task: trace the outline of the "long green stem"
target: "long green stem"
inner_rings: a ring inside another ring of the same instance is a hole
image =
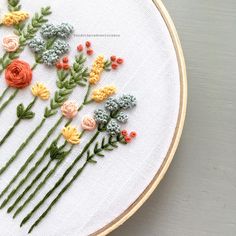
[[[48,149],[46,149],[46,151],[44,153],[41,157],[30,170],[27,175],[23,178],[17,186],[17,187],[13,189],[7,197],[2,203],[0,207],[0,209],[1,209],[6,206],[6,205],[12,198],[23,185],[29,178],[34,172],[38,166],[42,163],[47,156],[50,150]]]
[[[83,166],[79,169],[70,181],[60,192],[57,196],[55,199],[54,197],[54,199],[49,206],[38,219],[31,227],[28,233],[31,233],[36,226],[41,222],[51,209],[57,202],[61,197],[69,188],[72,184],[80,175],[85,168],[89,162],[87,161],[86,161]]]
[[[10,87],[6,87],[6,88],[3,92],[0,97],[0,103],[2,101],[8,91],[9,91]]]
[[[56,164],[53,169],[49,171],[47,175],[45,177],[43,181],[39,183],[39,184],[36,188],[33,193],[30,194],[30,195],[25,201],[16,211],[13,216],[14,219],[29,203],[36,195],[39,190],[45,185],[47,181],[56,171],[64,161],[68,155],[72,150],[72,148],[75,146],[72,146],[67,155],[60,159]]]
[[[4,145],[3,144],[8,138],[12,133],[17,126],[23,118],[21,117],[19,117],[15,122],[12,127],[11,127],[0,141],[0,146]],[[31,111],[30,110],[37,100],[37,98],[36,96],[30,104],[29,104],[25,110],[25,112]]]
[[[82,151],[73,162],[66,170],[62,176],[55,184],[53,188],[47,192],[47,193],[41,201],[34,207],[32,211],[30,211],[28,215],[22,220],[21,225],[22,226],[28,221],[37,210],[47,199],[62,183],[72,170],[77,163],[81,159],[84,154],[89,148],[92,143],[96,140],[100,133],[98,130],[93,137],[91,139],[85,146]]]
[[[4,173],[6,170],[15,160],[22,151],[28,144],[41,127],[42,127],[46,120],[46,118],[43,118],[39,125],[35,128],[27,138],[20,146],[15,153],[7,162],[0,170],[0,175]]]
[[[25,195],[37,182],[41,177],[47,170],[51,164],[52,163],[52,159],[51,158],[45,166],[36,176],[33,180],[24,190],[17,198],[13,204],[8,208],[7,212],[10,213],[17,205]]]
[[[16,89],[12,95],[4,102],[0,108],[0,115],[3,111],[10,103],[15,97],[19,91],[19,89]]]
[[[87,158],[83,166],[79,169],[78,170],[72,178],[63,188],[53,200],[48,207],[39,217],[31,227],[29,231],[30,234],[36,226],[41,222],[50,211],[52,208],[59,200],[62,196],[69,188],[73,183],[80,175],[89,162],[90,163],[91,161],[92,163],[96,163],[97,162],[92,159],[97,155],[98,156],[105,156],[101,153],[104,151],[111,151],[118,147],[117,144],[118,142],[123,143],[124,143],[123,137],[121,136],[117,136],[115,140],[114,140],[111,138],[108,139],[107,143],[105,143],[105,136],[103,139],[100,147],[97,146],[99,146],[98,142],[95,146],[94,150],[92,154],[91,155],[89,151],[87,154]]]
[[[51,135],[53,134],[56,129],[60,124],[63,120],[63,115],[55,124],[49,131],[44,138],[39,144],[35,150],[33,152],[28,158],[20,169],[0,194],[0,198],[7,192],[10,187],[18,178],[24,171],[30,163],[34,158],[38,152],[43,146]]]

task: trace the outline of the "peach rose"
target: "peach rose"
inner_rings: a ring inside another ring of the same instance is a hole
[[[7,67],[5,71],[5,78],[8,85],[9,86],[15,88],[24,88],[28,86],[31,83],[33,75],[32,76],[32,71],[30,66],[28,63],[21,60],[16,60],[13,60]]]
[[[84,116],[82,120],[82,121],[81,125],[84,130],[91,131],[95,129],[96,127],[96,122],[92,117],[88,116]]]
[[[78,112],[78,108],[79,108],[76,102],[74,101],[66,101],[61,107],[62,114],[67,118],[70,119],[74,118],[77,114]]]
[[[4,49],[8,52],[15,52],[19,47],[19,37],[15,35],[8,35],[10,36],[6,36],[3,38],[3,42],[2,42]]]

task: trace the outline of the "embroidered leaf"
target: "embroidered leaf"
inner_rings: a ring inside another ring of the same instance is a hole
[[[17,108],[17,117],[19,118],[23,115],[24,111],[24,106],[22,103],[18,105]]]
[[[23,119],[32,119],[35,115],[35,113],[31,111],[27,111],[29,112],[25,112],[21,117]]]

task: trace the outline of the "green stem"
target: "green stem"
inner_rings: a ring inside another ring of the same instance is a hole
[[[49,137],[53,134],[56,129],[60,124],[63,120],[63,116],[62,116],[49,131],[41,142],[21,167],[20,169],[0,194],[0,198],[7,192],[10,187],[18,178],[23,172],[34,158],[36,155],[47,141]],[[4,171],[1,173],[0,171],[1,175]],[[6,166],[5,170],[7,168]],[[15,155],[16,157],[16,154]]]
[[[0,115],[2,112],[10,103],[15,97],[19,91],[19,89],[16,89],[14,93],[7,99],[8,100],[4,102],[0,108]]]
[[[66,158],[66,156],[64,157],[58,161],[52,170],[50,171],[49,172],[45,177],[43,181],[39,183],[39,184],[34,191],[16,211],[13,216],[14,219],[24,208],[25,208],[36,195],[39,190],[45,185],[47,181],[56,171],[62,163],[63,163]],[[75,146],[72,146],[68,154],[72,151],[72,148]]]
[[[37,168],[45,159],[50,151],[49,149],[46,149],[44,153],[41,157],[29,171],[25,177],[20,181],[16,188],[13,189],[7,197],[2,203],[0,207],[0,209],[4,208],[6,205],[19,190],[23,185],[29,178],[34,172]]]
[[[11,87],[6,87],[6,89],[5,89],[0,97],[0,103],[4,97],[10,88]]]
[[[67,190],[71,185],[80,175],[85,168],[89,162],[87,160],[82,167],[78,170],[71,180],[60,192],[57,196],[55,199],[54,197],[54,199],[49,206],[38,219],[31,227],[28,233],[31,233],[36,226],[41,222],[51,209],[57,202],[61,197]]]
[[[39,125],[35,128],[27,138],[20,146],[15,153],[6,163],[0,170],[0,174],[1,176],[15,160],[19,155],[22,151],[28,144],[34,136],[40,129],[42,127],[46,120],[46,118],[43,118]]]
[[[19,117],[15,122],[12,127],[8,130],[4,137],[0,140],[0,146],[4,145],[3,144],[12,133],[17,126],[20,122],[22,119],[22,117]],[[29,104],[25,110],[25,112],[31,111],[30,110],[33,106],[37,100],[37,98],[36,96],[30,104]]]
[[[0,146],[4,145],[3,144],[12,133],[19,123],[20,123],[21,119],[22,118],[18,118],[14,123],[12,126],[7,132],[1,140],[0,142]]]
[[[77,163],[81,159],[84,154],[89,148],[92,143],[96,140],[100,133],[98,130],[93,137],[91,139],[85,146],[82,151],[73,162],[66,170],[62,176],[56,183],[53,188],[49,191],[47,193],[41,201],[34,207],[32,211],[30,211],[28,215],[23,219],[20,226],[23,226],[32,216],[37,210],[50,196],[62,183],[72,170]]]
[[[36,176],[33,180],[24,190],[17,198],[13,204],[8,208],[7,212],[10,213],[17,205],[25,195],[37,182],[41,177],[47,170],[51,164],[53,160],[51,158],[46,165]]]
[[[81,174],[87,165],[89,163],[92,161],[92,163],[97,163],[91,159],[96,155],[100,156],[104,156],[102,153],[102,151],[111,151],[118,147],[118,146],[115,144],[119,142],[122,143],[124,142],[123,138],[118,136],[117,138],[116,136],[116,140],[112,141],[112,138],[109,138],[107,143],[105,145],[105,139],[104,137],[100,148],[98,150],[98,144],[96,144],[94,149],[94,153],[91,155],[88,154],[86,161],[83,166],[79,169],[78,170],[72,178],[64,187],[53,200],[48,207],[39,217],[34,223],[31,227],[28,233],[31,233],[36,226],[41,222],[50,211],[55,204],[59,201],[62,196],[69,188],[73,183]]]
[[[36,70],[36,68],[38,65],[38,63],[36,61],[31,68],[32,72],[35,68]]]

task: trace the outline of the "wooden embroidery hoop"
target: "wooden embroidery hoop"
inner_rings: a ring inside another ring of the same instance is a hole
[[[152,0],[158,11],[159,11],[163,18],[169,31],[176,53],[179,68],[180,78],[180,105],[178,118],[176,127],[174,135],[170,146],[167,154],[160,168],[150,183],[138,198],[120,215],[108,224],[91,235],[92,236],[103,236],[108,234],[117,228],[121,225],[133,215],[145,202],[150,196],[156,188],[164,176],[173,158],[180,140],[184,124],[186,114],[187,100],[187,78],[185,62],[183,53],[181,45],[176,29],[172,20],[169,14],[161,0]]]

